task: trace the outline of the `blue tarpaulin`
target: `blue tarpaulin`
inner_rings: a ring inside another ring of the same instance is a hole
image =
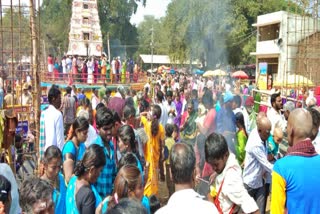
[[[201,75],[204,74],[205,71],[198,69],[194,69],[193,72],[193,74]]]

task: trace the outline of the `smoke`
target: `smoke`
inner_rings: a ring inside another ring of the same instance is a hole
[[[190,55],[193,59],[197,58],[201,60],[204,65],[205,66],[213,69],[220,66],[226,65],[228,61],[227,58],[227,52],[226,41],[229,30],[230,18],[231,14],[229,5],[231,0],[197,0],[199,1],[190,0],[190,11],[191,19],[190,24],[188,27],[188,33],[187,37],[189,38],[190,46]]]

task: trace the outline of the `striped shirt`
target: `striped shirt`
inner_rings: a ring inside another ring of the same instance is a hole
[[[114,146],[112,142],[113,141],[109,141],[108,146],[109,144],[110,154],[108,150],[104,145],[104,142],[100,136],[98,136],[94,142],[94,144],[96,144],[104,148],[104,152],[106,157],[106,163],[101,172],[95,184],[94,185],[96,188],[101,197],[101,198],[105,198],[107,196],[112,194],[113,188],[113,184],[116,174],[116,163],[114,153]]]
[[[41,112],[40,121],[40,130],[39,155],[40,161],[43,156],[45,151],[49,146],[53,145],[57,146],[60,150],[62,150],[64,143],[64,135],[63,118],[62,113],[58,110],[52,105],[49,105],[48,108]]]

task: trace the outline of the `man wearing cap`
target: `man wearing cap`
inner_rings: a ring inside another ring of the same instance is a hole
[[[247,98],[245,102],[245,105],[242,112],[244,117],[245,126],[247,134],[249,135],[255,124],[255,116],[253,112],[254,98],[251,96],[247,97]]]
[[[31,105],[32,103],[32,97],[28,90],[29,86],[26,82],[23,86],[23,92],[21,96],[21,100],[20,98],[19,103],[22,105]]]
[[[14,99],[14,97],[12,93],[12,89],[10,85],[7,87],[7,92],[4,98],[4,108],[9,107],[7,106],[11,106],[15,104]]]
[[[223,98],[223,100],[224,104],[222,106],[220,110],[217,114],[216,124],[217,132],[221,134],[226,138],[228,146],[230,151],[235,154],[235,141],[236,127],[235,116],[232,110],[232,106],[233,96],[231,92],[227,90]]]

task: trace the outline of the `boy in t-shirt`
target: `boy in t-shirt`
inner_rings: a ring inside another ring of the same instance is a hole
[[[165,140],[164,153],[163,157],[165,158],[166,174],[166,180],[167,186],[169,193],[169,198],[174,192],[174,185],[171,179],[170,173],[171,174],[170,166],[170,162],[168,157],[171,151],[172,146],[174,145],[175,141],[173,137],[174,129],[174,125],[172,124],[166,124],[165,129],[166,138]]]

